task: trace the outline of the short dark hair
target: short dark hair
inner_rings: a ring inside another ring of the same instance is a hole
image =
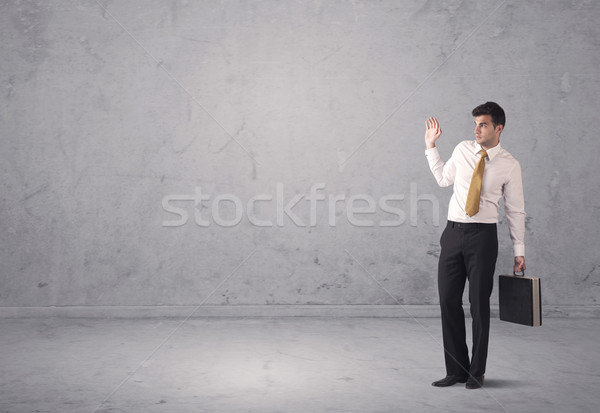
[[[494,126],[501,125],[504,127],[506,119],[504,110],[497,103],[489,101],[485,103],[478,106],[473,109],[472,114],[475,117],[485,115],[490,115]]]

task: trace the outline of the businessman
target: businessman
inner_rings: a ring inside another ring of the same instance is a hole
[[[442,133],[438,120],[432,117],[427,119],[425,136],[426,156],[431,170],[439,186],[444,187],[453,185],[453,193],[449,204],[447,225],[440,238],[441,250],[438,266],[438,288],[440,304],[446,373],[446,377],[431,384],[437,387],[445,387],[464,382],[467,389],[476,389],[483,386],[488,349],[490,318],[490,299],[498,250],[497,228],[499,200],[504,197],[504,207],[514,251],[514,271],[525,271],[524,245],[525,219],[524,200],[520,164],[500,144],[500,137],[505,125],[505,112],[499,105],[493,102],[487,102],[473,109],[474,125],[474,140],[468,140],[458,143],[447,163],[441,159],[436,144]],[[469,300],[472,319],[472,356],[470,359],[466,340],[465,319],[462,303],[462,297],[467,279],[469,283]]]

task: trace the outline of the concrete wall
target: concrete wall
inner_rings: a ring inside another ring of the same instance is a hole
[[[444,132],[438,146],[446,159],[457,142],[473,137],[471,108],[489,99],[499,102],[508,113],[502,143],[523,165],[527,216],[526,255],[529,274],[543,277],[544,305],[597,305],[600,288],[600,260],[598,256],[600,193],[597,175],[600,78],[600,3],[593,1],[193,1],[2,1],[0,7],[0,122],[2,178],[0,192],[0,307],[240,304],[437,304],[436,269],[440,239],[452,190],[437,187],[424,158],[424,121],[428,115],[438,116]],[[497,273],[509,273],[512,268],[512,249],[503,218]],[[175,226],[182,216],[162,208],[164,200],[190,214],[185,225]],[[352,206],[369,209],[368,198],[374,201],[375,214],[346,215]],[[194,204],[208,226],[195,224]],[[289,214],[281,208],[304,194]],[[327,199],[309,202],[311,190]],[[397,208],[395,214],[384,211],[378,203]],[[243,215],[235,226],[236,210]]]

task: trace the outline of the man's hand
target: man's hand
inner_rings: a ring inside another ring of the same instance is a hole
[[[427,150],[435,147],[435,142],[438,140],[442,133],[441,129],[436,118],[432,117],[427,119],[426,124],[425,141]]]
[[[515,273],[518,272],[524,272],[524,271],[526,268],[525,262],[525,258],[522,256],[515,256],[514,261],[514,265],[513,270]]]

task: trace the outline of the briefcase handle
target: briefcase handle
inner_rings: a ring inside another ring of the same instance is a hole
[[[513,275],[517,277],[524,277],[525,275],[525,274],[524,270],[520,271],[523,273],[521,275],[517,274],[514,270],[513,272]]]

